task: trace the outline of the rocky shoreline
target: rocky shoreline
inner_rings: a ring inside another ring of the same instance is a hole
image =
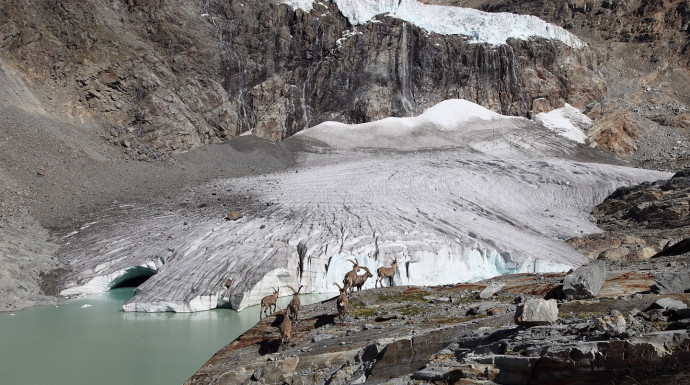
[[[679,255],[656,257],[627,268],[608,262],[606,282],[594,298],[567,301],[562,296],[563,274],[521,274],[498,277],[478,283],[441,287],[390,287],[366,290],[351,294],[349,315],[343,323],[337,318],[334,299],[303,307],[298,324],[293,323],[292,337],[288,343],[281,345],[278,327],[283,316],[277,313],[265,319],[214,355],[186,384],[220,384],[255,383],[322,384],[491,383],[508,384],[531,383],[638,383],[653,384],[686,383],[690,378],[690,338],[687,333],[690,322],[690,281],[680,276],[681,285],[655,295],[662,280],[688,273],[689,253]],[[557,302],[557,317],[554,321],[526,322],[515,317],[516,309],[532,301],[547,301]],[[489,296],[486,287],[500,289]]]

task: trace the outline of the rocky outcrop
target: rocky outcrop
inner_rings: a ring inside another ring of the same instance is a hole
[[[640,185],[618,189],[592,211],[598,226],[607,232],[568,240],[569,243],[591,258],[601,258],[624,261],[640,260],[663,254],[672,255],[687,252],[687,240],[690,236],[690,201],[687,196],[690,192],[690,173],[686,171],[676,173],[671,179],[644,183]]]
[[[690,301],[688,294],[656,295],[644,291],[654,283],[654,275],[671,272],[673,263],[687,263],[687,255],[646,261],[642,268],[651,274],[643,280],[633,278],[633,270],[625,270],[622,275],[608,277],[602,294],[593,299],[572,301],[542,299],[563,283],[563,274],[535,275],[531,274],[509,275],[478,283],[439,287],[395,287],[364,290],[350,295],[351,311],[345,322],[336,322],[335,303],[333,299],[304,307],[304,316],[295,326],[290,343],[281,345],[278,324],[281,317],[276,314],[268,317],[214,355],[186,384],[284,383],[291,384],[314,383],[348,384],[357,383],[459,383],[538,384],[600,382],[615,382],[622,378],[632,378],[643,384],[687,383],[690,366],[690,337],[687,330],[690,314],[685,308]],[[526,298],[523,304],[550,304],[549,320],[540,325],[516,326],[514,320],[520,309],[513,303]],[[481,299],[479,293],[498,282],[504,287],[489,301]],[[480,312],[469,312],[479,305],[486,309]]]
[[[69,114],[76,119],[95,120],[105,126],[102,135],[131,155],[145,160],[167,152],[178,152],[221,141],[248,131],[276,141],[328,119],[357,124],[386,117],[412,115],[447,98],[465,98],[504,114],[531,116],[534,112],[560,107],[565,101],[582,109],[607,91],[604,80],[593,70],[597,60],[589,49],[573,49],[561,43],[544,39],[510,40],[504,45],[470,44],[466,37],[430,33],[393,17],[379,17],[373,22],[352,27],[334,3],[317,3],[310,14],[277,1],[211,2],[182,5],[160,1],[113,3],[91,0],[88,5],[71,1],[31,2],[0,12],[0,53],[38,88],[45,84],[44,90],[54,105],[65,105]]]

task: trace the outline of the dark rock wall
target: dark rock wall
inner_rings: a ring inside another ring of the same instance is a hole
[[[392,116],[409,116],[447,98],[465,98],[505,114],[524,116],[570,103],[582,108],[606,91],[606,84],[593,70],[598,58],[588,49],[573,50],[559,42],[537,39],[529,41],[512,40],[505,45],[468,44],[463,37],[432,34],[400,20],[380,16],[379,22],[352,27],[333,5],[316,5],[311,15],[276,2],[257,1],[214,1],[177,3],[162,0],[109,2],[98,0],[84,2],[54,1],[26,1],[0,10],[1,55],[9,65],[19,68],[34,85],[42,87],[56,107],[81,120],[93,119],[107,128],[102,135],[134,156],[147,158],[222,141],[249,130],[276,141],[326,120],[356,123]]]

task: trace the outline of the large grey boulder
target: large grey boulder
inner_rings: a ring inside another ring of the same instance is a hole
[[[683,293],[690,292],[690,271],[683,271],[679,272],[659,274],[655,279],[656,284],[652,287],[652,291],[658,294]]]
[[[515,323],[522,326],[528,326],[549,325],[555,323],[558,318],[558,309],[556,300],[552,299],[548,300],[540,299],[529,299],[522,305],[518,305],[515,316]]]
[[[490,298],[495,294],[501,290],[505,285],[505,283],[499,282],[494,282],[489,285],[484,289],[480,292],[479,297],[482,299],[486,299]]]
[[[581,266],[565,277],[563,285],[563,292],[567,300],[578,299],[583,299],[592,298],[597,295],[605,282],[606,276],[606,267],[604,262],[597,260]]]
[[[670,298],[661,298],[653,303],[650,307],[650,309],[662,309],[663,311],[670,310],[674,310],[687,309],[688,306],[682,301],[676,299]]]

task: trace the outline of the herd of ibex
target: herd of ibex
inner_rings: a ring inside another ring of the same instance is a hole
[[[334,284],[339,289],[340,293],[336,300],[336,309],[342,323],[347,315],[348,302],[347,293],[349,288],[351,293],[356,287],[359,292],[367,279],[373,277],[368,267],[359,266],[357,259],[347,259],[353,264],[353,268],[344,275],[342,288],[336,281]],[[298,317],[300,305],[299,294],[303,286],[300,286],[298,290],[288,285],[293,292],[293,296],[286,309],[282,309],[278,308],[283,315],[283,319],[279,327],[281,338],[281,344],[289,342],[291,336],[292,326],[292,322],[298,322]],[[273,294],[266,296],[261,300],[260,313],[260,319],[274,312],[277,306],[277,299],[279,295],[279,288],[273,290]],[[379,267],[377,270],[377,278],[375,284],[376,288],[380,281],[383,288],[383,279],[388,278],[389,282],[389,286],[393,286],[393,281],[397,267],[397,259],[393,259],[391,267]],[[361,268],[366,272],[360,275],[358,273]]]

